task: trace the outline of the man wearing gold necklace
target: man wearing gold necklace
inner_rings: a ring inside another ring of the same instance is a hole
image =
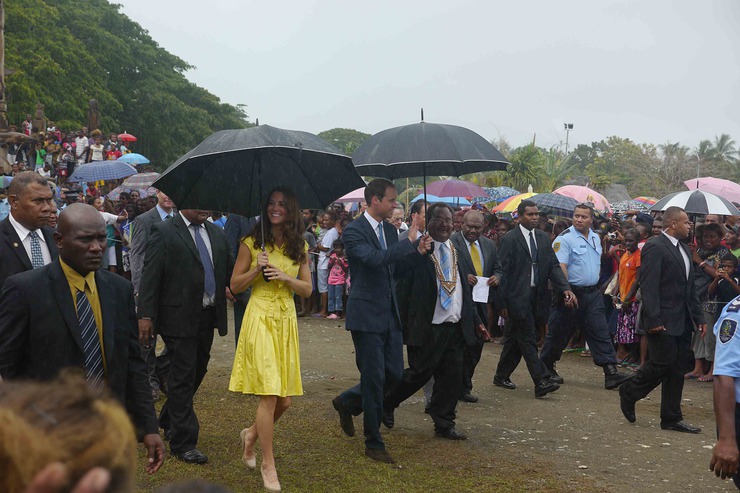
[[[466,281],[468,273],[462,262],[458,262],[458,253],[450,238],[453,232],[453,211],[447,204],[437,203],[427,207],[428,232],[434,242],[433,253],[423,256],[407,256],[397,265],[396,276],[398,280],[397,291],[404,341],[407,346],[409,368],[405,369],[401,380],[385,395],[383,424],[390,429],[394,424],[394,410],[402,402],[415,393],[433,376],[434,388],[428,411],[434,422],[435,436],[453,440],[462,440],[468,437],[455,429],[455,409],[462,390],[463,352],[465,344],[471,345],[476,342],[475,329],[483,324],[474,309],[471,287]]]

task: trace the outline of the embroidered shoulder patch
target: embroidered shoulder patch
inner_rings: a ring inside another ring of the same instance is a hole
[[[736,332],[737,325],[737,321],[727,318],[722,321],[718,334],[722,345],[728,343],[734,336]]]
[[[553,250],[556,254],[559,251],[561,244],[560,242],[555,242],[553,245]]]

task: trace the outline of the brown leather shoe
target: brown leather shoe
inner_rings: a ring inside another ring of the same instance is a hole
[[[365,448],[365,455],[370,458],[376,461],[393,464],[396,462],[389,453],[384,449],[379,449]]]

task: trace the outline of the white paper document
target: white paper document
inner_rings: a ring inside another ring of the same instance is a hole
[[[474,302],[483,303],[487,303],[489,295],[489,286],[485,283],[487,283],[488,279],[487,277],[476,277],[477,281],[476,285],[473,288],[472,294]]]

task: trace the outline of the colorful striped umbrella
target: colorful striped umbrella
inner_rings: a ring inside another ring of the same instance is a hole
[[[502,202],[497,206],[493,210],[493,212],[510,213],[516,211],[521,201],[537,195],[536,193],[529,192],[527,193],[523,193],[509,198]]]
[[[657,198],[648,196],[638,196],[640,197],[635,197],[633,200],[637,202],[641,203],[645,205],[650,206],[654,205],[658,200]]]

